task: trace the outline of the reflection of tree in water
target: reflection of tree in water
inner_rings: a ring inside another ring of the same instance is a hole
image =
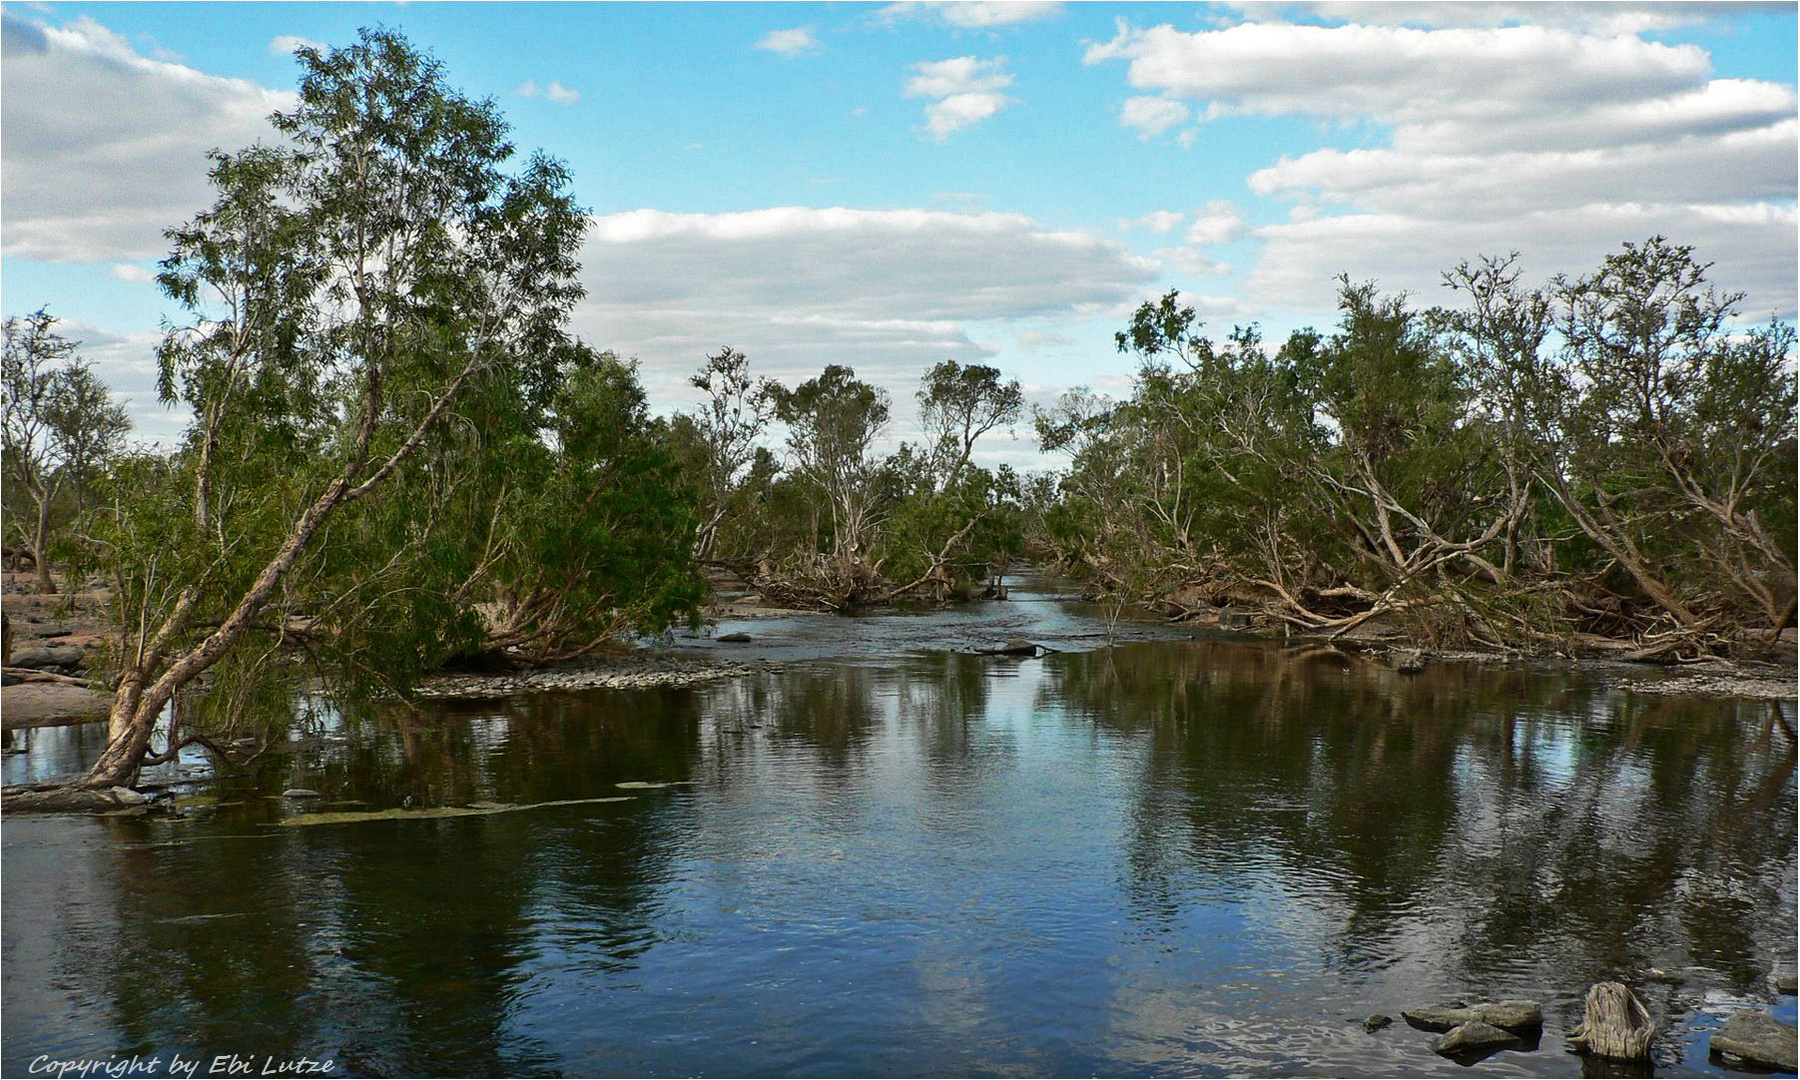
[[[1441,665],[1413,677],[1334,651],[1191,642],[1055,657],[1040,695],[1046,708],[1059,702],[1115,737],[1145,740],[1124,874],[1133,905],[1151,925],[1169,925],[1197,890],[1240,900],[1259,885],[1304,894],[1340,964],[1355,968],[1425,947],[1452,981],[1479,987],[1498,979],[1582,981],[1690,961],[1714,968],[1739,990],[1760,986],[1771,958],[1792,952],[1793,939],[1767,940],[1793,924],[1792,873],[1795,844],[1794,745],[1761,705],[1633,697],[1535,671]]]
[[[555,1059],[512,1023],[534,968],[547,963],[578,980],[622,969],[652,944],[653,907],[676,842],[663,800],[643,800],[485,817],[262,829],[250,838],[217,837],[202,827],[180,847],[107,846],[118,920],[125,932],[83,954],[81,977],[103,979],[123,1041],[142,1050],[335,1056],[340,1067],[367,1074],[527,1075],[552,1071]],[[480,800],[519,803],[628,794],[615,786],[625,780],[686,780],[697,757],[698,722],[692,694],[675,692],[510,701],[503,721],[443,722],[400,713],[356,720],[353,744],[301,748],[291,759],[273,758],[258,786],[280,788],[297,769],[336,798],[389,807],[410,793],[420,805],[458,805]],[[231,918],[194,919],[195,894],[207,895],[206,912]],[[493,718],[497,712],[465,707],[446,711]],[[540,925],[545,911],[555,913],[553,928]],[[230,831],[256,827],[220,821]]]

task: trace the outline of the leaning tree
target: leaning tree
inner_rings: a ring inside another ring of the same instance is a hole
[[[440,64],[391,30],[364,30],[348,48],[298,50],[303,71],[295,110],[271,117],[278,141],[211,157],[215,204],[169,235],[174,246],[158,280],[188,314],[159,350],[162,397],[191,408],[193,419],[175,463],[121,510],[111,540],[124,630],[107,746],[76,789],[131,784],[145,764],[168,759],[183,742],[173,730],[160,754],[151,749],[158,721],[173,699],[202,676],[250,678],[293,628],[352,588],[386,596],[406,590],[403,580],[376,589],[369,582],[422,555],[432,527],[405,495],[437,479],[437,442],[464,425],[468,398],[500,384],[542,394],[553,385],[568,312],[580,295],[576,257],[585,220],[568,193],[569,176],[561,163],[535,155],[516,168],[507,125],[492,102],[471,100],[446,85]]]

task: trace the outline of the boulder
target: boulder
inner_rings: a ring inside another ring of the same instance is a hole
[[[1479,1021],[1489,1025],[1517,1032],[1533,1030],[1542,1027],[1541,1007],[1535,1002],[1522,1000],[1503,1000],[1472,1005],[1457,1003],[1402,1011],[1402,1017],[1409,1025],[1422,1030],[1444,1032],[1473,1021]]]
[[[1363,1026],[1365,1032],[1372,1033],[1388,1026],[1392,1023],[1392,1017],[1379,1013],[1374,1013],[1365,1019]]]
[[[1434,1046],[1435,1053],[1445,1056],[1471,1055],[1519,1044],[1520,1040],[1516,1033],[1479,1020],[1470,1020],[1453,1028],[1439,1039]]]
[[[10,658],[10,666],[38,670],[51,667],[80,667],[84,659],[83,650],[76,646],[58,645],[25,645],[14,648]]]
[[[735,632],[718,636],[715,641],[722,643],[748,643],[753,640],[749,634],[741,632]]]
[[[1793,971],[1783,974],[1779,974],[1774,977],[1773,984],[1778,993],[1793,995],[1800,989],[1800,980]]]
[[[1796,1028],[1776,1020],[1772,1015],[1755,1009],[1740,1009],[1731,1014],[1722,1027],[1711,1035],[1709,1047],[1712,1054],[1733,1056],[1752,1066],[1794,1073],[1800,1066]]]

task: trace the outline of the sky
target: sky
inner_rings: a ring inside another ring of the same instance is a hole
[[[917,437],[913,395],[926,368],[944,359],[995,365],[1042,404],[1075,386],[1122,395],[1136,366],[1111,341],[1139,303],[1177,288],[1217,336],[1255,322],[1270,340],[1334,323],[1338,275],[1412,295],[1420,306],[1453,302],[1440,276],[1461,261],[1516,251],[1531,283],[1588,272],[1623,244],[1660,234],[1693,247],[1752,322],[1796,316],[1797,28],[1794,4],[1312,3],[1163,4],[955,3],[936,4],[6,3],[0,73],[0,296],[9,317],[47,307],[130,407],[140,439],[172,444],[186,418],[155,401],[153,353],[164,323],[182,317],[151,280],[168,230],[209,205],[204,152],[272,139],[267,114],[291,106],[298,44],[346,45],[362,25],[395,28],[442,61],[450,85],[500,105],[522,150],[541,149],[572,167],[576,199],[591,214],[575,333],[637,361],[656,409],[691,408],[687,377],[724,344],[747,353],[754,371],[793,385],[838,362],[889,391],[896,407],[890,442]],[[983,444],[984,464],[1045,465],[1025,426]]]

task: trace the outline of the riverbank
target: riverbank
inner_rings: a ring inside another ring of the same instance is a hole
[[[1741,662],[1711,659],[1675,665],[1630,662],[1611,655],[1536,658],[1480,651],[1415,649],[1406,639],[1370,627],[1337,641],[1277,634],[1255,625],[1231,626],[1221,617],[1173,625],[1147,613],[1106,626],[1102,608],[1082,601],[1055,581],[1028,573],[1016,578],[1009,601],[978,602],[941,609],[896,608],[846,615],[771,607],[752,596],[728,596],[708,609],[706,628],[558,665],[493,672],[447,673],[429,679],[419,691],[424,698],[481,700],[541,692],[691,687],[775,669],[786,663],[889,658],[903,651],[983,652],[1004,641],[1026,636],[1058,651],[1098,649],[1113,641],[1157,639],[1258,640],[1341,651],[1364,661],[1389,665],[1522,662],[1597,671],[1619,689],[1648,695],[1793,700],[1800,696],[1793,635],[1783,635],[1775,661]],[[36,594],[32,575],[0,575],[0,595],[13,632],[13,657],[27,659],[34,669],[69,678],[83,678],[103,663],[104,591],[48,595]],[[89,723],[105,719],[110,694],[62,681],[22,682],[14,675],[0,691],[0,726],[7,730]]]

